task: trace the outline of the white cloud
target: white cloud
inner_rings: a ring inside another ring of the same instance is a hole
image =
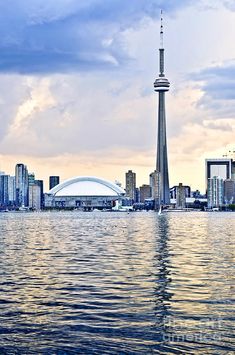
[[[54,106],[56,103],[49,89],[50,83],[50,79],[46,78],[41,79],[29,78],[27,79],[29,90],[29,97],[19,106],[15,117],[13,121],[9,127],[7,137],[6,135],[6,140],[10,139],[11,136],[14,140],[18,136],[20,137],[29,130],[31,121],[33,120],[36,114]]]

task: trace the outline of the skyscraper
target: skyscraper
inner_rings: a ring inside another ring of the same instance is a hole
[[[28,198],[29,188],[28,173],[27,166],[23,164],[17,164],[15,170],[15,174],[16,194],[16,202],[17,206],[22,207],[27,207],[28,205]]]
[[[158,78],[154,81],[154,90],[158,93],[159,97],[158,108],[158,122],[157,145],[157,154],[156,169],[160,175],[160,204],[169,204],[170,202],[169,184],[168,165],[167,147],[166,126],[165,103],[165,92],[169,91],[170,84],[164,73],[164,58],[163,35],[163,29],[162,18],[161,18],[160,41],[159,56],[160,54],[159,69],[159,74]]]
[[[235,180],[235,160],[233,160],[232,163],[232,168],[231,177],[234,182]]]
[[[41,189],[39,185],[35,184],[30,184],[29,187],[29,208],[30,208],[34,210],[40,210],[41,208]]]
[[[0,175],[0,206],[7,207],[9,202],[9,193],[8,188],[9,180],[10,176],[8,175]]]
[[[220,158],[218,159],[206,159],[205,162],[206,188],[206,192],[208,199],[208,206],[216,207],[218,206],[213,206],[211,201],[211,187],[209,192],[208,188],[211,186],[212,182],[208,180],[215,178],[215,177],[224,180],[230,180],[232,176],[232,170],[233,166],[232,163],[233,163],[232,159],[228,158]],[[214,183],[213,187],[215,185],[215,181]]]
[[[60,183],[60,177],[58,176],[50,176],[49,179],[49,188],[50,190],[54,187]]]
[[[9,201],[9,205],[15,205],[16,197],[16,193],[15,180],[15,176],[10,176],[9,178],[8,189]]]
[[[144,203],[146,199],[150,199],[151,197],[151,189],[150,185],[144,184],[142,186],[141,185],[139,189],[140,191],[140,202],[143,203]]]
[[[40,188],[40,196],[41,204],[40,208],[44,208],[44,184],[43,180],[35,180],[35,184],[39,186]]]
[[[176,193],[176,208],[181,209],[185,208],[186,204],[186,199],[185,188],[182,183],[179,183],[179,185],[175,187]]]
[[[135,202],[136,183],[136,173],[132,172],[132,170],[129,170],[126,174],[126,196],[132,200],[132,202]]]
[[[223,205],[224,193],[224,183],[223,179],[217,176],[215,176],[213,177],[208,179],[207,186],[207,194],[208,204],[208,208],[217,208],[222,206]]]
[[[226,179],[224,182],[224,200],[225,204],[232,204],[235,200],[235,181],[231,179]]]

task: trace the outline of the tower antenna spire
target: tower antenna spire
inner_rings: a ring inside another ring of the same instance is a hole
[[[160,27],[160,49],[159,47],[160,55],[159,60],[160,60],[159,64],[160,74],[158,74],[162,77],[164,77],[164,55],[163,38],[163,11],[161,10]]]
[[[161,18],[160,23],[161,21],[160,30],[160,48],[163,49],[163,10],[161,10]]]

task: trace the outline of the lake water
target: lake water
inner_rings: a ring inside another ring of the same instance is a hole
[[[201,212],[181,213],[173,212],[158,216],[155,212],[123,213],[93,212],[89,213],[69,212],[59,213],[0,213],[0,354],[100,354],[235,354],[235,316],[234,297],[235,293],[234,272],[235,250],[235,213],[211,213]]]

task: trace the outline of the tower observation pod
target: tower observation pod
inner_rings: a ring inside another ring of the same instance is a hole
[[[154,89],[158,94],[158,115],[157,138],[157,149],[156,170],[160,175],[159,198],[159,204],[168,205],[170,202],[169,181],[168,166],[167,143],[166,126],[165,101],[165,92],[169,91],[170,84],[164,73],[164,57],[163,34],[163,26],[162,11],[161,14],[160,40],[159,57],[159,75],[154,83]]]

